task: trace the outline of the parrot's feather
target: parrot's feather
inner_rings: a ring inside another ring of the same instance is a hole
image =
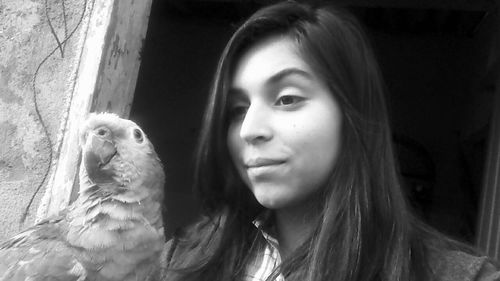
[[[0,246],[1,255],[0,268],[0,280],[9,280],[13,281],[24,280],[85,280],[86,275],[82,265],[76,258],[76,250],[69,246],[64,239],[65,235],[64,230],[68,228],[63,216],[42,222],[36,226],[32,227],[4,242]]]
[[[92,114],[81,129],[80,141],[83,159],[80,168],[80,196],[69,208],[61,212],[59,216],[44,221],[0,244],[0,280],[26,281],[49,280],[100,280],[104,281],[119,280],[153,280],[164,239],[161,211],[163,196],[164,172],[161,164],[150,142],[140,128],[130,120],[122,119],[113,114]]]

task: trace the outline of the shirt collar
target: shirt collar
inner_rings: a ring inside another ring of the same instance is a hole
[[[257,218],[252,222],[255,226],[261,233],[264,238],[273,248],[278,249],[279,244],[277,239],[276,238],[276,231],[274,221],[274,217],[273,213],[269,210],[266,210],[257,216]]]

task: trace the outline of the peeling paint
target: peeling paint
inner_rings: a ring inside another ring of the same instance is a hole
[[[114,59],[114,65],[113,69],[117,69],[118,63],[120,59],[120,57],[124,55],[126,52],[128,55],[128,50],[126,50],[126,41],[123,47],[119,47],[121,43],[119,34],[116,34],[113,41],[112,46],[112,47],[108,62],[108,66],[111,65],[111,64]]]
[[[11,77],[12,70],[7,67],[0,66],[0,100],[8,104],[12,103],[14,104],[21,105],[23,101],[22,97],[13,93],[15,92],[13,91],[9,88],[9,81]]]
[[[43,163],[47,156],[40,152],[43,147],[44,140],[42,132],[34,120],[29,120],[29,112],[23,106],[9,105],[0,105],[0,110],[10,117],[7,119],[0,116],[0,120],[5,119],[0,124],[0,142],[4,144],[0,149],[0,159],[12,166],[14,162],[22,164],[22,169],[18,165],[14,165],[18,171],[20,169],[25,173],[35,169],[43,167]]]
[[[105,40],[106,44],[104,48],[106,52],[104,58],[105,64],[102,65],[102,72],[104,77],[97,82],[96,95],[100,95],[92,105],[92,109],[107,110],[111,109],[110,104],[107,100],[111,100],[112,111],[116,113],[128,115],[129,103],[122,101],[130,100],[134,89],[140,62],[140,54],[147,25],[151,2],[150,0],[133,2],[123,1],[115,1],[112,15],[109,23],[108,30],[110,31]],[[129,81],[124,84],[123,81]]]

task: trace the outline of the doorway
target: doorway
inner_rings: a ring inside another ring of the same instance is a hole
[[[479,203],[495,88],[487,68],[492,37],[497,33],[494,14],[480,0],[475,8],[449,7],[419,7],[415,5],[382,7],[373,5],[360,4],[349,6],[367,28],[377,54],[388,89],[387,97],[402,180],[409,199],[417,214],[439,230],[462,240],[474,242]],[[166,168],[166,231],[169,236],[177,227],[186,225],[195,219],[199,210],[192,193],[195,148],[204,108],[219,55],[237,23],[259,7],[258,2],[240,1],[158,1],[153,1],[147,37],[142,54],[142,62],[130,117],[142,126],[154,144]]]

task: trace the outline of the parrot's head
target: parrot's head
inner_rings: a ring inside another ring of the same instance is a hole
[[[160,198],[163,193],[164,175],[163,168],[153,146],[141,128],[132,121],[121,118],[114,114],[109,113],[90,114],[80,131],[80,144],[82,151],[82,164],[80,170],[80,193],[94,193],[98,192],[124,202],[141,201],[147,197],[156,196]]]

